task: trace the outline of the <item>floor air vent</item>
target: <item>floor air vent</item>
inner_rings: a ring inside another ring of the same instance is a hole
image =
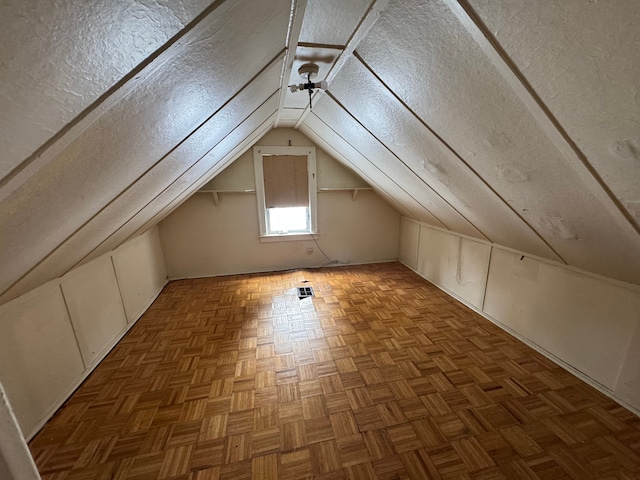
[[[303,299],[309,297],[314,296],[314,293],[312,287],[299,287],[297,288],[298,292],[298,295],[299,299]]]

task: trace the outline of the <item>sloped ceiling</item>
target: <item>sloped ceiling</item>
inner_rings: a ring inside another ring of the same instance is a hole
[[[635,0],[464,1],[342,0],[223,0],[54,1],[10,0],[0,3],[0,153],[0,299],[3,303],[109,250],[154,225],[273,127],[295,127],[358,173],[408,217],[627,282],[640,283],[640,3]],[[316,62],[330,89],[315,93],[311,110],[304,92],[291,93],[286,85],[301,82],[296,69],[308,60]]]

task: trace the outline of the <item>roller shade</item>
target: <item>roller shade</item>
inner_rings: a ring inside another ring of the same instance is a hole
[[[263,166],[265,201],[266,208],[274,208],[301,207],[309,205],[308,177],[307,168],[307,156],[300,156],[271,155],[273,156],[263,156]]]

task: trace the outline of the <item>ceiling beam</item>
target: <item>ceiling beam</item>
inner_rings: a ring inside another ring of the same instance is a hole
[[[292,4],[285,48],[286,48],[286,54],[281,74],[278,107],[274,127],[275,128],[279,127],[280,118],[284,105],[286,97],[286,92],[288,88],[288,83],[295,58],[296,50],[300,35],[304,17],[304,13],[306,9],[307,0],[292,0]]]
[[[486,240],[493,243],[493,240],[443,196],[427,182],[425,178],[417,173],[414,169],[399,156],[384,142],[379,138],[366,126],[344,105],[329,91],[327,96],[332,99],[338,106],[358,124],[360,128],[364,131],[378,144],[380,148],[387,151],[391,159],[393,157],[402,170],[408,172],[424,185],[426,191],[430,191],[432,195],[453,211],[466,222]],[[446,226],[443,220],[439,219],[433,212],[429,212],[440,221],[439,222]],[[422,205],[419,199],[410,194],[414,200]],[[427,209],[425,205],[423,208]]]
[[[373,0],[363,18],[349,39],[345,48],[341,53],[324,80],[329,84],[336,76],[345,64],[356,48],[377,21],[381,13],[388,3],[388,0]],[[297,130],[311,110],[310,106],[307,106],[300,116],[294,127]],[[323,90],[317,89],[313,99],[317,102],[323,94]]]

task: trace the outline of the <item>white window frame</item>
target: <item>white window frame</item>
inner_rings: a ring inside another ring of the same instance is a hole
[[[311,236],[318,239],[317,218],[317,189],[316,166],[316,146],[254,146],[253,152],[259,225],[260,231],[260,241],[276,241],[309,240]],[[268,234],[267,227],[263,165],[263,156],[307,156],[308,187],[309,197],[309,232],[286,234]]]

